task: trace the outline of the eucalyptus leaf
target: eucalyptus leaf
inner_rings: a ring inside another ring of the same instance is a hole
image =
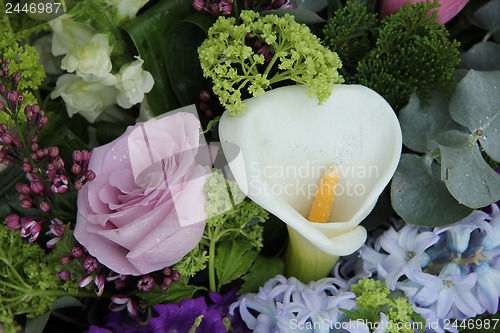
[[[484,29],[488,31],[494,35],[496,40],[500,42],[500,0],[492,0],[480,8],[473,14],[472,18],[475,24]]]
[[[448,103],[442,97],[437,96],[431,101],[429,101],[430,106],[422,108],[421,101],[415,92],[411,97],[409,102],[399,113],[399,118],[402,130],[403,138],[403,144],[407,147],[416,152],[425,153],[433,150],[438,149],[437,140],[438,136],[446,130],[458,126],[451,117],[448,110]]]
[[[323,9],[328,5],[328,0],[292,0],[291,3],[292,3],[294,8],[299,9],[303,9],[315,12],[321,11]]]
[[[187,19],[177,23],[168,31],[163,42],[163,55],[169,79],[172,84],[173,90],[182,107],[183,106],[197,103],[199,92],[208,86],[208,81],[204,79],[203,74],[198,57],[197,49],[206,38],[208,29],[215,21],[214,17],[204,13],[198,12],[188,17]]]
[[[192,2],[183,0],[171,0],[167,1],[161,1],[154,5],[123,27],[128,33],[132,39],[141,57],[144,61],[144,68],[152,74],[155,82],[153,89],[145,96],[154,116],[162,114],[170,110],[176,109],[180,106],[168,76],[167,69],[162,48],[157,46],[163,44],[166,32],[177,22],[190,15],[195,10],[192,6]]]
[[[481,42],[475,45],[466,52],[460,55],[461,61],[461,67],[483,71],[489,71],[500,70],[500,45],[496,43],[487,41],[485,42]]]
[[[281,9],[277,10],[269,10],[261,12],[262,16],[272,14],[279,16],[283,16],[287,14],[293,15],[295,19],[298,23],[307,24],[326,23],[326,21],[313,11],[301,9]]]
[[[448,131],[440,137],[439,141],[441,152],[441,159],[442,163],[441,176],[444,181],[450,193],[462,204],[472,208],[481,208],[500,200],[500,175],[495,172],[483,158],[476,140],[473,134],[469,135],[458,131]]]
[[[425,158],[414,154],[403,154],[391,184],[391,200],[393,208],[403,219],[407,223],[418,226],[432,227],[449,225],[459,221],[468,216],[473,210],[458,203],[450,194],[440,176],[440,168],[435,162],[429,166]]]
[[[476,135],[485,151],[496,161],[500,161],[500,135],[499,131],[500,127],[500,71],[483,72],[471,70],[460,82],[457,86],[454,94],[450,102],[450,113],[453,119],[459,123],[467,127],[470,131]]]

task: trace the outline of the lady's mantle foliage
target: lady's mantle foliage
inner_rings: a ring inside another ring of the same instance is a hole
[[[334,52],[352,39],[360,41],[350,46],[351,52],[345,54],[346,58],[341,58],[347,69],[355,68],[355,72],[345,78],[347,82],[362,84],[378,92],[397,110],[405,105],[414,91],[425,101],[432,98],[432,92],[437,91],[443,96],[448,95],[455,82],[452,76],[455,68],[459,61],[458,56],[458,42],[449,40],[449,33],[443,25],[437,22],[437,11],[430,13],[431,10],[438,7],[438,2],[427,3],[423,2],[415,4],[409,3],[405,6],[400,8],[396,14],[389,16],[380,22],[378,29],[378,35],[374,47],[371,43],[377,28],[364,6],[349,2],[344,10],[336,12],[330,23],[324,30],[326,43]],[[361,60],[360,53],[370,47],[370,51],[365,53]],[[358,17],[366,17],[365,21],[357,22]],[[358,29],[352,29],[352,24],[357,25]]]
[[[0,321],[5,333],[12,333],[17,332],[17,324],[14,320],[14,315],[25,315],[32,318],[42,314],[49,310],[55,300],[59,297],[78,292],[72,283],[63,283],[55,274],[55,267],[59,262],[59,257],[52,255],[48,255],[41,247],[34,243],[28,243],[21,236],[18,231],[9,230],[3,226],[0,231]]]
[[[250,11],[242,11],[240,16],[242,23],[238,25],[235,18],[228,18],[220,17],[208,32],[209,36],[198,50],[201,66],[205,76],[211,79],[214,85],[213,90],[219,97],[222,104],[234,115],[244,111],[243,99],[248,97],[261,95],[276,83],[287,80],[291,80],[297,83],[308,85],[309,89],[308,93],[309,97],[317,95],[320,103],[324,101],[331,93],[334,83],[342,83],[343,79],[337,71],[342,65],[336,53],[330,51],[321,45],[319,39],[311,33],[308,27],[295,21],[293,16],[287,15],[280,17],[269,15],[262,17],[257,13]]]

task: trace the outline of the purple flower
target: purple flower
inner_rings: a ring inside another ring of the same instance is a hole
[[[160,333],[189,332],[195,323],[198,317],[203,316],[200,324],[195,331],[198,333],[226,333],[226,329],[222,321],[221,315],[216,309],[208,309],[204,297],[194,299],[186,299],[177,304],[156,305],[152,307],[159,315],[159,317],[151,318],[149,322],[151,327],[155,333]]]
[[[479,266],[475,267],[474,272],[478,275],[477,284],[475,287],[475,294],[481,305],[486,308],[487,311],[492,314],[496,313],[498,309],[499,300],[500,296],[500,271],[491,267],[488,263],[483,262]]]
[[[89,330],[83,333],[113,333],[113,332],[105,328],[100,328],[96,326],[92,325],[89,328]]]
[[[226,317],[230,320],[231,328],[231,332],[238,333],[244,333],[251,332],[243,321],[238,312],[233,315],[230,314],[230,306],[238,300],[237,291],[236,287],[230,291],[224,295],[220,295],[216,293],[210,292],[209,295],[210,298],[214,304],[210,305],[208,308],[210,311],[211,309],[216,310],[220,313],[222,318]]]
[[[415,277],[417,282],[424,286],[412,299],[421,306],[428,307],[436,303],[436,314],[437,318],[460,318],[473,317],[484,312],[484,309],[472,293],[472,290],[476,284],[477,280],[477,273],[471,273],[465,276],[462,276],[460,268],[456,263],[449,263],[442,269],[441,273],[437,276],[420,272],[415,272]]]
[[[120,311],[118,312],[112,312],[105,317],[106,322],[105,327],[111,329],[115,333],[151,333],[155,332],[149,325],[145,326],[137,321],[136,317],[131,317],[127,311]]]
[[[433,245],[439,240],[439,236],[432,232],[424,231],[419,233],[419,228],[412,226],[406,226],[397,233],[392,227],[388,230],[379,238],[380,246],[389,254],[378,266],[380,267],[379,272],[384,271],[388,274],[385,277],[387,287],[391,290],[395,289],[397,281],[403,274],[412,279],[413,273],[421,271],[421,267],[425,267],[429,263],[430,259],[429,255],[423,251]]]
[[[489,217],[487,213],[480,211],[474,211],[470,216],[451,226],[441,228],[437,228],[433,231],[437,234],[445,231],[446,233],[447,246],[450,252],[461,253],[466,251],[468,247],[472,232],[478,229],[485,231],[490,235],[492,235],[493,231],[492,227],[488,221]]]

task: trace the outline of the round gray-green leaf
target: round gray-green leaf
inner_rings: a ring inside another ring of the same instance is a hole
[[[488,42],[482,42],[475,45],[466,52],[461,55],[460,57],[462,61],[460,67],[464,68],[473,69],[481,71],[489,71],[500,70],[500,45],[496,43],[487,41]]]
[[[414,154],[403,154],[391,184],[391,200],[393,208],[403,219],[407,223],[418,226],[432,227],[449,225],[459,221],[468,216],[473,210],[458,203],[450,194],[440,176],[440,167],[434,162],[430,167],[422,157]]]
[[[439,148],[436,142],[439,135],[452,126],[457,126],[450,116],[448,109],[448,103],[439,96],[436,96],[433,100],[429,102],[430,106],[422,108],[419,96],[415,93],[411,97],[409,102],[399,113],[399,118],[402,130],[403,138],[403,142],[405,146],[416,152],[425,153]]]
[[[441,176],[452,196],[462,204],[472,208],[481,208],[500,200],[500,175],[495,172],[484,159],[482,156],[477,142],[473,135],[468,135],[462,132],[456,131],[448,131],[441,136],[439,141],[441,152]]]
[[[500,0],[492,0],[477,10],[472,16],[474,23],[484,29],[492,33],[497,41],[500,41]]]
[[[484,150],[496,161],[500,161],[500,118],[500,71],[495,71],[483,72],[472,70],[458,83],[453,96],[450,101],[450,113],[453,119],[460,124],[466,126],[471,132],[476,134]]]

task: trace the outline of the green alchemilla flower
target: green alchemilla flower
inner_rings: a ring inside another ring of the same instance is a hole
[[[306,25],[297,23],[293,16],[287,15],[280,17],[273,15],[268,15],[261,17],[258,13],[251,11],[242,11],[240,16],[242,23],[237,26],[235,17],[220,17],[208,32],[208,37],[203,43],[198,50],[201,65],[205,77],[211,79],[214,93],[219,96],[220,101],[233,115],[243,112],[245,107],[241,99],[247,96],[258,96],[271,89],[276,83],[288,80],[307,85],[309,89],[306,94],[310,97],[317,96],[320,104],[327,99],[331,92],[335,83],[342,83],[343,79],[337,71],[341,66],[341,62],[337,54],[324,47],[319,40],[309,29]]]

